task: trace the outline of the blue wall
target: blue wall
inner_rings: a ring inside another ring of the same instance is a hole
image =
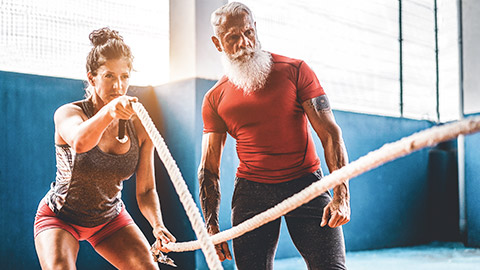
[[[344,226],[347,250],[357,250],[370,249],[417,244],[427,241],[427,217],[426,212],[428,183],[428,150],[420,150],[420,151],[386,164],[351,180],[351,200],[352,214],[351,221]],[[349,113],[345,112],[336,112],[335,116],[344,133],[344,138],[350,158],[353,161],[373,150],[377,149],[386,143],[398,140],[415,132],[432,126],[429,122]]]
[[[0,215],[0,231],[5,236],[0,246],[0,265],[6,269],[39,269],[34,248],[32,223],[38,202],[48,189],[50,182],[54,180],[55,170],[53,139],[53,113],[60,105],[83,98],[83,85],[82,81],[4,72],[0,72],[0,121],[1,125],[0,160],[0,200],[2,204]],[[429,179],[429,150],[425,149],[387,164],[351,180],[352,221],[343,227],[348,251],[412,245],[429,242],[428,199],[432,183]],[[196,174],[200,158],[202,127],[200,110],[204,94],[215,82],[199,79],[191,79],[157,87],[132,87],[130,93],[139,97],[159,129],[177,162],[198,205],[198,186]],[[350,159],[354,160],[383,145],[431,126],[429,122],[335,111],[336,120],[342,128]],[[158,191],[160,195],[166,225],[181,242],[195,238],[189,222],[166,172],[158,158],[155,160]],[[478,230],[480,223],[480,209],[478,199],[478,149],[480,135],[467,136],[467,194],[469,214],[469,243],[479,245]],[[228,137],[222,159],[221,176],[222,198],[220,218],[222,231],[230,227],[230,200],[232,195],[235,170],[238,163],[233,139]],[[125,183],[124,198],[127,208],[151,242],[151,228],[139,212],[135,200],[135,183],[132,179]],[[81,269],[112,269],[88,244],[82,243],[77,266]],[[206,267],[201,251],[170,254],[182,269],[202,269]],[[298,256],[285,230],[282,231],[277,258]],[[317,152],[322,156],[321,143],[316,138]],[[233,261],[223,263],[226,269],[233,269]]]
[[[49,184],[53,181],[55,176],[54,134],[53,113],[60,105],[83,98],[83,85],[81,81],[4,72],[0,72],[0,136],[1,140],[0,145],[0,200],[2,204],[0,219],[0,232],[2,232],[2,242],[0,246],[0,257],[2,269],[40,269],[34,248],[33,235],[33,220],[39,202],[48,190]],[[108,265],[95,253],[92,257],[91,247],[83,243],[79,255],[78,268],[88,269],[92,264],[94,269],[107,269]]]
[[[480,247],[480,174],[480,133],[470,135],[465,137],[465,180],[466,200],[467,216],[466,214],[467,222],[467,243],[469,246]]]
[[[352,215],[350,222],[343,227],[346,241],[346,247],[348,251],[412,245],[427,242],[427,199],[425,195],[427,191],[427,176],[428,150],[423,150],[389,163],[350,180],[351,202]],[[342,130],[350,160],[353,161],[386,143],[394,141],[431,126],[429,122],[367,115],[340,111],[334,111],[335,117]],[[277,257],[299,256],[288,237],[282,237],[279,243]],[[322,167],[324,174],[328,174],[323,155],[320,142],[315,135],[315,143],[317,147],[317,153],[322,157]],[[283,236],[288,236],[285,226],[281,232]]]

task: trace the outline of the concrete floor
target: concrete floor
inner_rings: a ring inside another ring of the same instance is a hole
[[[480,270],[480,249],[468,248],[464,247],[462,243],[432,243],[427,245],[411,247],[376,250],[369,251],[347,252],[347,266],[349,270],[406,270]],[[297,257],[288,259],[276,260],[274,266],[274,270],[305,270],[307,269],[302,259]]]

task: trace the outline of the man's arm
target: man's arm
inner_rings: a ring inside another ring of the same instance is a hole
[[[348,157],[340,128],[335,121],[334,116],[331,110],[326,94],[318,97],[307,100],[302,105],[313,128],[320,139],[324,149],[325,159],[330,172],[332,172],[348,164]],[[331,227],[337,227],[347,223],[350,219],[349,192],[348,181],[346,181],[334,188],[334,196],[332,201],[325,208],[321,225],[324,226],[328,224]]]
[[[220,200],[221,196],[220,191],[220,184],[219,180],[221,156],[226,138],[226,133],[204,133],[202,140],[202,155],[198,173],[200,192],[200,201],[208,232],[212,235],[217,233],[220,231],[218,215],[219,215]],[[226,242],[216,245],[217,254],[221,261],[232,258],[228,246]]]

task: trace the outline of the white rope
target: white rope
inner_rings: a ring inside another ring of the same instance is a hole
[[[269,222],[278,218],[315,198],[330,189],[348,180],[388,162],[409,154],[422,148],[434,146],[440,142],[450,140],[461,134],[470,134],[480,131],[480,117],[473,117],[457,122],[431,128],[411,135],[393,143],[386,144],[380,148],[333,172],[321,180],[314,183],[298,193],[290,197],[273,207],[243,222],[238,225],[209,237],[198,209],[179,170],[164,141],[143,106],[139,103],[133,103],[133,107],[153,142],[161,159],[165,166],[179,195],[181,201],[184,205],[188,216],[192,223],[193,228],[199,240],[180,243],[169,243],[165,246],[172,251],[191,251],[201,248],[205,254],[209,267],[213,269],[223,269],[214,249],[213,243],[217,244],[240,236]]]
[[[393,143],[386,144],[379,149],[371,152],[355,161],[335,171],[296,194],[286,199],[277,205],[249,219],[234,227],[211,236],[213,243],[217,244],[240,236],[271,221],[276,219],[313,199],[328,190],[333,188],[338,185],[365,172],[373,169],[385,163],[409,154],[422,148],[434,146],[440,142],[450,140],[461,134],[469,134],[480,131],[480,117],[474,117],[460,121],[431,128],[411,135]],[[170,243],[165,246],[173,251],[190,251],[198,249],[200,245],[197,240],[179,243]]]
[[[197,249],[201,247],[205,255],[207,263],[210,269],[223,269],[220,261],[216,253],[212,240],[207,232],[199,211],[175,161],[172,156],[165,142],[152,121],[142,104],[138,103],[132,103],[133,108],[146,130],[152,141],[156,149],[158,154],[169,174],[172,182],[179,196],[180,200],[184,206],[187,214],[192,224],[193,229],[199,239],[199,243],[197,242]]]

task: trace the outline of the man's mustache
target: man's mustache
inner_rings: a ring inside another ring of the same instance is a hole
[[[241,49],[235,53],[230,55],[230,58],[234,60],[236,60],[240,57],[248,55],[253,55],[255,53],[255,49],[253,48],[243,48]]]

